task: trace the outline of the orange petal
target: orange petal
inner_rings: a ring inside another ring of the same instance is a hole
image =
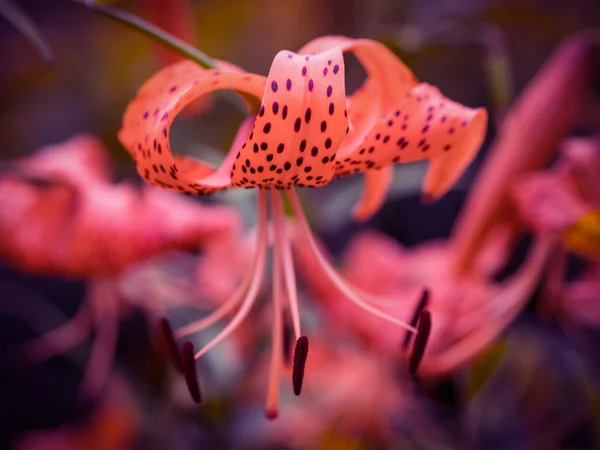
[[[339,151],[339,157],[343,157],[359,146],[367,134],[386,112],[418,83],[417,79],[410,69],[391,51],[384,45],[376,41],[365,39],[353,39],[341,36],[324,36],[311,41],[302,48],[298,53],[312,54],[320,52],[336,47],[340,48],[345,52],[349,51],[354,53],[363,66],[367,73],[367,78],[361,88],[349,99],[348,112],[351,126],[351,130]]]
[[[487,122],[487,113],[483,108],[471,109],[447,99],[433,86],[424,83],[419,85],[373,128],[361,146],[350,155],[339,161],[336,169],[339,175],[362,172],[383,167],[395,163],[404,163],[422,160],[432,160],[424,184],[426,193],[433,198],[443,195],[460,176],[476,155],[484,139]]]
[[[203,69],[191,61],[183,61],[159,72],[144,84],[126,110],[119,136],[121,143],[125,146],[135,159],[138,172],[148,183],[171,189],[194,194],[207,194],[227,187],[231,184],[229,175],[233,162],[231,154],[237,154],[238,150],[235,145],[230,150],[230,154],[217,172],[207,164],[193,159],[179,156],[173,157],[169,143],[169,129],[176,116],[189,103],[211,92],[221,89],[232,89],[258,97],[262,96],[265,80],[263,76],[245,73]],[[240,133],[244,133],[247,127],[242,127]],[[211,176],[210,182],[206,183],[207,176]]]
[[[394,168],[391,165],[376,171],[365,172],[365,187],[360,200],[355,206],[353,210],[353,217],[357,220],[363,221],[369,219],[383,204],[386,198],[388,191],[393,179]]]
[[[289,187],[294,184],[313,186],[319,186],[328,183],[334,175],[335,159],[338,148],[345,136],[348,128],[346,109],[343,56],[340,50],[336,48],[313,56],[301,56],[288,51],[279,52],[272,64],[264,91],[261,107],[255,122],[253,132],[238,154],[232,172],[232,184],[241,187]]]

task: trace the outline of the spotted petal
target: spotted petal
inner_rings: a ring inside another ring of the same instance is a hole
[[[215,90],[230,89],[260,98],[264,89],[265,77],[236,71],[232,73],[234,67],[218,70],[206,70],[189,61],[183,61],[162,70],[144,84],[126,110],[119,136],[121,142],[133,156],[139,173],[148,183],[174,190],[196,194],[207,194],[230,186],[230,174],[235,156],[249,133],[252,120],[248,120],[240,129],[231,149],[223,164],[216,170],[210,165],[192,158],[172,155],[169,140],[169,130],[177,114],[193,101]]]
[[[338,159],[353,151],[362,141],[370,130],[393,105],[407,94],[418,82],[415,76],[401,60],[383,44],[369,39],[353,39],[342,36],[323,36],[308,43],[298,52],[304,54],[313,54],[337,47],[346,52],[353,52],[362,64],[367,73],[367,78],[361,87],[353,96],[348,99],[348,112],[350,124],[350,131],[339,151]]]
[[[471,109],[447,99],[433,86],[424,83],[417,86],[387,115],[373,128],[359,148],[338,163],[337,172],[341,175],[377,170],[394,163],[406,163],[421,160],[430,160],[430,166],[424,184],[424,190],[429,196],[436,198],[444,194],[461,175],[476,155],[484,139],[487,122],[487,113],[483,108]]]
[[[231,173],[233,185],[244,187],[289,187],[294,184],[312,186],[319,186],[328,183],[334,175],[336,153],[348,130],[346,107],[343,57],[339,48],[334,49],[311,56],[303,56],[287,51],[279,52],[272,64],[264,91],[261,107],[255,122],[254,130],[239,152]]]

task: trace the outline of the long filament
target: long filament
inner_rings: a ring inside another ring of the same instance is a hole
[[[279,381],[282,362],[281,357],[283,350],[283,332],[282,309],[282,268],[281,252],[275,247],[273,254],[273,275],[272,285],[273,307],[272,339],[271,358],[266,403],[266,417],[273,420],[278,414],[279,392]]]
[[[274,189],[271,193],[275,240],[275,253],[280,252],[279,259],[285,279],[285,284],[296,340],[301,336],[301,329],[299,309],[296,283],[292,252],[287,223],[285,217],[283,206],[283,197],[280,191]]]
[[[253,273],[256,269],[256,265],[257,261],[255,260],[253,266],[241,285],[236,290],[232,296],[223,304],[217,309],[207,316],[191,323],[176,330],[174,334],[177,339],[179,339],[194,333],[204,330],[224,317],[232,310],[243,300],[244,296],[247,292],[251,282]]]
[[[268,224],[267,195],[265,191],[259,189],[258,196],[259,213],[258,220],[258,238],[254,265],[250,285],[246,294],[238,311],[229,324],[214,338],[200,350],[195,355],[195,359],[199,358],[229,336],[232,333],[236,330],[248,314],[255,301],[263,279],[266,262],[266,256],[268,244]]]
[[[306,218],[303,212],[298,196],[294,190],[290,189],[287,194],[299,224],[300,233],[303,233],[316,260],[319,265],[324,272],[331,280],[342,295],[366,311],[382,319],[397,325],[411,331],[416,332],[416,328],[411,326],[407,323],[381,311],[359,297],[352,286],[345,281],[326,260],[321,254],[311,232]]]

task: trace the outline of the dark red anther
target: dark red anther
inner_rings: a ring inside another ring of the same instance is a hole
[[[431,330],[431,316],[429,310],[423,310],[420,315],[417,327],[417,335],[416,335],[412,353],[409,360],[409,373],[414,376],[424,355],[430,334]]]
[[[164,318],[160,320],[160,327],[161,333],[163,340],[164,349],[166,353],[168,358],[177,371],[181,373],[183,372],[183,365],[182,358],[173,334],[172,329],[167,319]]]
[[[190,393],[193,400],[197,403],[201,403],[202,399],[199,382],[197,377],[196,362],[194,356],[194,345],[188,341],[182,345],[181,354],[183,365],[184,376]]]
[[[411,319],[410,324],[412,327],[416,327],[417,324],[422,311],[429,305],[429,291],[426,287],[425,289],[423,289],[421,297],[419,301]],[[414,333],[410,331],[406,331],[402,345],[402,350],[405,351],[407,350],[411,341],[413,334]]]
[[[306,336],[302,336],[297,340],[294,352],[293,367],[292,379],[293,383],[293,389],[296,396],[300,395],[303,381],[309,346],[308,338]]]

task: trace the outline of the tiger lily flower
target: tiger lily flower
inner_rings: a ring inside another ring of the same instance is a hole
[[[291,241],[284,214],[282,190],[291,203],[299,228],[315,261],[315,270],[320,270],[332,281],[340,295],[377,317],[414,332],[415,327],[381,311],[370,298],[341,277],[321,253],[313,237],[295,190],[295,186],[322,187],[336,177],[352,173],[376,171],[400,162],[431,157],[433,162],[444,156],[445,163],[434,170],[439,186],[431,186],[430,195],[442,194],[458,157],[462,161],[462,154],[475,152],[483,139],[487,117],[483,109],[472,110],[442,97],[438,90],[428,85],[417,85],[411,90],[402,86],[403,101],[396,103],[383,121],[381,117],[386,108],[370,105],[369,98],[378,103],[384,98],[379,86],[402,84],[403,79],[382,77],[398,59],[378,44],[360,40],[373,48],[373,58],[378,61],[376,76],[367,80],[367,88],[347,102],[345,91],[343,47],[326,42],[324,50],[319,43],[306,47],[301,55],[285,50],[276,54],[267,77],[236,70],[205,70],[190,62],[179,63],[161,71],[144,84],[125,112],[119,139],[135,160],[139,174],[149,183],[173,190],[199,195],[209,194],[230,188],[258,188],[258,233],[255,258],[252,269],[236,294],[211,317],[174,332],[177,339],[198,331],[236,308],[236,314],[219,335],[196,353],[188,342],[182,349],[183,364],[194,398],[200,399],[193,362],[230,335],[247,316],[255,301],[261,285],[270,239],[274,248],[273,283],[273,363],[267,398],[267,416],[276,417],[278,400],[277,381],[281,372],[282,310],[290,310],[297,345],[294,378],[294,393],[300,393],[308,342],[301,332]],[[223,89],[231,89],[261,99],[259,114],[243,122],[223,163],[216,169],[204,162],[172,154],[169,141],[171,125],[178,113],[193,101],[211,92]],[[268,204],[270,199],[273,223],[271,236],[269,232]],[[359,111],[370,116],[368,120],[361,117]]]
[[[0,177],[0,257],[19,269],[35,273],[89,279],[90,283],[86,298],[75,317],[60,327],[25,344],[22,355],[28,362],[41,361],[71,349],[89,336],[95,328],[98,332],[83,380],[82,389],[93,394],[104,380],[110,367],[117,336],[118,320],[125,300],[117,290],[118,278],[133,265],[173,250],[215,245],[221,250],[226,239],[235,239],[241,225],[237,211],[223,206],[205,206],[153,187],[145,187],[142,191],[127,183],[115,184],[111,182],[106,150],[97,139],[80,134],[64,142],[44,148],[31,156],[15,162]],[[143,306],[149,319],[154,319],[161,307],[148,298]],[[205,264],[207,271],[211,264]]]

